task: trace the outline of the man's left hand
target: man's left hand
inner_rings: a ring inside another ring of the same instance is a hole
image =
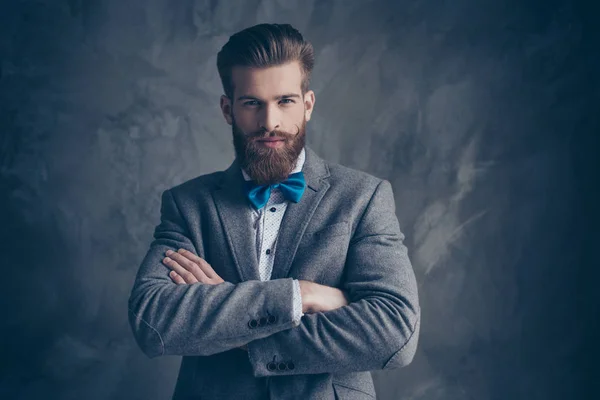
[[[188,250],[180,248],[176,253],[169,249],[166,253],[167,257],[163,258],[163,263],[172,270],[169,275],[175,283],[180,284],[207,283],[206,284],[216,285],[225,282],[213,269],[208,262]]]

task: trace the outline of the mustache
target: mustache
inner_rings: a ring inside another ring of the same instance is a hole
[[[264,130],[259,131],[248,134],[246,136],[247,139],[256,141],[257,140],[265,139],[275,137],[286,139],[292,139],[299,133],[300,129],[297,125],[297,130],[296,134],[294,134],[279,130],[272,131],[265,134]]]

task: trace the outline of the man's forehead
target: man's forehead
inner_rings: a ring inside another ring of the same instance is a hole
[[[258,98],[266,100],[277,99],[283,97],[293,97],[301,95],[301,90],[302,76],[299,63],[293,63],[265,68],[254,68],[234,67],[232,71],[232,78],[235,89],[235,94],[236,98],[241,96]]]

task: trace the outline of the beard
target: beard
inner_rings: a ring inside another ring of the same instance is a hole
[[[237,125],[232,115],[232,125],[233,141],[236,154],[241,166],[255,183],[259,185],[272,184],[284,181],[295,168],[297,159],[305,145],[306,118],[304,117],[300,126],[297,126],[298,132],[295,134],[277,130],[267,133],[262,131],[245,134]],[[277,137],[285,139],[284,144],[281,148],[270,148],[262,145],[257,142],[258,139],[263,139],[268,137]]]

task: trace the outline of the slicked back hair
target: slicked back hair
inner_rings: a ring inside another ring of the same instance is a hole
[[[233,102],[234,85],[232,79],[232,70],[235,66],[257,68],[264,68],[286,64],[295,61],[299,62],[302,74],[301,90],[303,96],[308,90],[311,72],[314,66],[314,51],[311,43],[304,40],[300,32],[288,24],[258,24],[238,32],[231,36],[228,41],[217,54],[217,66],[225,94]]]

